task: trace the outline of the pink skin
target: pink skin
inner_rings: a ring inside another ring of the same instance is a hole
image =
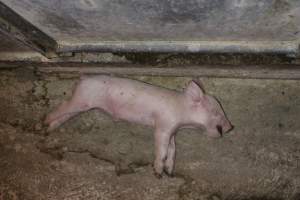
[[[154,127],[155,129],[154,135],[155,139],[155,157],[154,166],[155,174],[160,178],[164,170],[169,175],[173,175],[175,156],[175,137],[176,131],[180,128],[196,128],[205,127],[207,131],[207,135],[213,137],[219,137],[224,133],[229,131],[233,128],[225,115],[222,108],[215,98],[206,94],[194,81],[190,81],[184,92],[180,92],[147,84],[139,81],[127,79],[98,75],[100,76],[91,76],[82,78],[80,82],[77,86],[70,101],[64,102],[55,110],[46,117],[45,123],[49,126],[48,131],[53,130],[72,117],[82,112],[95,108],[100,109],[110,114],[115,118]]]

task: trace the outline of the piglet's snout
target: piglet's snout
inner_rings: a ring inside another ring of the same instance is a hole
[[[233,129],[233,125],[228,121],[226,121],[221,124],[223,125],[217,125],[216,128],[220,136],[221,136],[226,133],[227,133]]]
[[[234,127],[229,121],[227,124],[226,122],[226,124],[223,128],[223,133],[226,133],[232,130]]]

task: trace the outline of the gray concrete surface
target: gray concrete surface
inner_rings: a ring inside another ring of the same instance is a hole
[[[1,10],[0,17],[16,27],[43,52],[58,52],[63,53],[82,52],[154,52],[225,53],[268,53],[299,54],[300,1],[296,0],[252,0],[251,2],[239,0],[174,0],[162,1],[158,0],[144,1],[129,0],[125,1],[115,0],[85,0],[67,1],[54,0],[50,1],[34,0],[0,0],[0,6]]]
[[[38,199],[85,199],[89,200],[100,199],[170,199],[244,200],[282,200],[286,199],[300,200],[300,82],[289,80],[254,80],[201,78],[208,92],[218,97],[235,128],[231,133],[220,139],[208,139],[201,131],[183,130],[178,133],[175,178],[156,179],[152,172],[153,150],[153,136],[150,128],[124,122],[115,122],[107,115],[95,110],[83,114],[69,121],[60,128],[47,135],[41,122],[46,114],[64,99],[69,98],[77,79],[54,75],[37,75],[34,71],[24,68],[0,71],[0,200],[19,199],[25,200]],[[135,78],[151,83],[175,89],[181,90],[190,78],[186,77],[171,78],[165,77],[140,77]]]

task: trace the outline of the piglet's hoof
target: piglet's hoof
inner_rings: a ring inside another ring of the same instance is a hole
[[[169,173],[167,169],[165,168],[164,167],[164,172],[168,177],[173,178],[174,177],[174,173]]]
[[[161,179],[162,178],[162,174],[160,174],[154,171],[154,175],[157,179]]]
[[[161,179],[162,177],[162,173],[160,173],[156,172],[154,165],[154,163],[151,164],[153,171],[153,173],[156,178]]]

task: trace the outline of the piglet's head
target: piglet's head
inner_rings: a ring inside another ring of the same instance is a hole
[[[225,133],[231,130],[233,127],[227,118],[219,102],[212,96],[205,94],[204,90],[194,81],[190,81],[188,85],[185,89],[184,93],[187,104],[189,123],[195,126],[205,126],[208,136],[215,137],[220,137]]]

